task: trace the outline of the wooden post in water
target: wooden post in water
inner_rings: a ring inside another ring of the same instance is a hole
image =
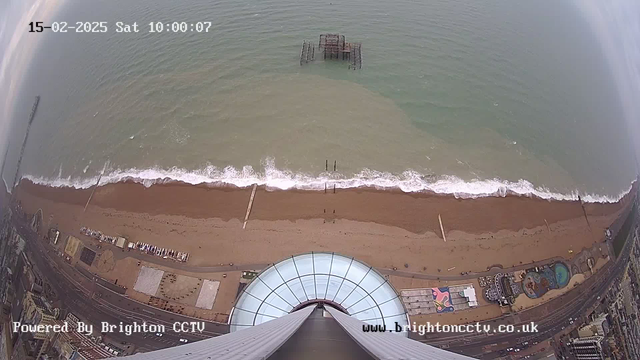
[[[325,160],[325,171],[328,171],[328,160],[329,159]]]
[[[337,160],[334,160],[334,173],[337,169]]]

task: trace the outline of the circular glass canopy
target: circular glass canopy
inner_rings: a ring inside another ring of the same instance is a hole
[[[389,282],[373,268],[355,259],[331,253],[309,253],[288,258],[265,269],[246,287],[238,298],[229,320],[230,330],[232,332],[273,320],[298,309],[309,303],[324,302],[360,320],[370,324],[386,325],[388,329],[395,329],[396,322],[403,327],[408,324],[408,316],[401,300]]]

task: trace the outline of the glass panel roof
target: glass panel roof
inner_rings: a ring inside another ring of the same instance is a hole
[[[287,258],[289,259],[284,260],[277,264],[275,264],[275,266],[283,279],[286,281],[288,281],[297,277],[298,277],[298,274],[295,267],[293,266],[293,262],[292,258]]]
[[[408,318],[403,305],[392,286],[373,268],[355,259],[332,253],[308,253],[288,258],[264,270],[246,287],[238,298],[230,319],[231,331],[238,331],[285,315],[301,304],[310,301],[323,300],[356,318],[369,323],[385,324],[394,329],[396,321],[403,327],[408,324]]]
[[[241,309],[251,312],[255,313],[259,307],[262,301],[246,292],[241,295],[242,299],[238,302],[242,302],[242,307],[238,307]]]
[[[316,275],[316,276],[315,280],[317,284],[318,294],[318,298],[322,299],[326,299],[327,285],[328,285],[329,277],[328,275]]]
[[[287,285],[293,293],[298,299],[297,303],[299,304],[301,303],[309,300],[302,286],[302,281],[298,278],[294,278],[287,283]]]

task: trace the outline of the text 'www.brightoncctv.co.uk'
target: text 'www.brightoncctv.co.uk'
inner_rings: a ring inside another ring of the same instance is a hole
[[[422,335],[429,333],[485,333],[489,334],[500,333],[538,333],[538,325],[533,322],[526,324],[519,325],[503,324],[497,325],[474,323],[476,324],[453,325],[428,322],[424,324],[417,324],[401,325],[396,322],[395,326],[379,325],[363,324],[363,332],[413,332]]]

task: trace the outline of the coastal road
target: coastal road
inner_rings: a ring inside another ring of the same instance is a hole
[[[35,266],[57,294],[63,308],[96,325],[104,321],[115,325],[122,324],[142,323],[164,325],[167,331],[161,337],[154,334],[136,333],[129,336],[115,332],[107,335],[120,343],[120,348],[132,343],[140,351],[148,351],[177,345],[181,344],[180,339],[186,339],[191,342],[223,334],[228,332],[228,325],[206,321],[165,311],[146,305],[123,296],[103,287],[80,274],[44,244],[37,239],[37,234],[24,224],[15,222],[15,227],[26,242],[25,249],[29,254]],[[204,322],[205,328],[202,334],[196,333],[177,334],[173,332],[172,327],[174,322],[191,322],[198,321]]]

